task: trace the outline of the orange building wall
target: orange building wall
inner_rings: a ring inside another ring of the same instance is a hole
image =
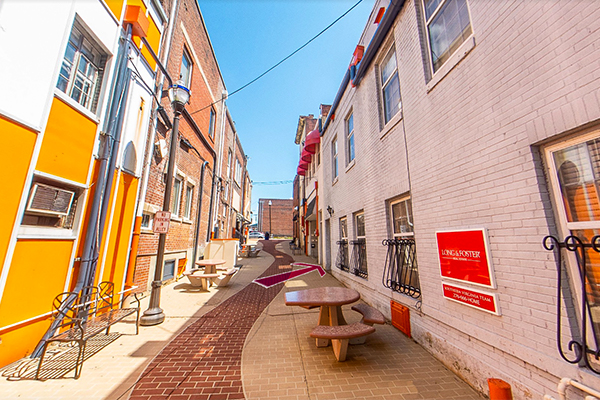
[[[108,7],[111,11],[117,20],[120,20],[124,2],[124,0],[104,0]]]
[[[104,241],[108,247],[102,279],[114,282],[115,286],[115,292],[119,292],[123,289],[122,286],[123,277],[126,272],[127,260],[135,213],[138,185],[140,180],[126,173],[116,172],[121,174],[116,199],[116,204],[112,218],[112,226],[109,239]],[[106,229],[108,232],[108,223]]]
[[[0,160],[0,171],[10,171],[10,174],[4,173],[2,179],[3,193],[0,197],[0,209],[4,211],[0,215],[0,273],[1,273],[15,220],[17,217],[17,212],[22,193],[24,189],[28,171],[35,144],[37,138],[37,134],[1,117],[0,118],[0,135],[3,140],[3,147],[11,151],[5,151]]]
[[[73,240],[19,240],[16,245],[2,300],[0,304],[0,326],[5,326],[35,317],[51,311],[52,301],[56,295],[63,291],[69,268],[71,253],[73,244]],[[32,351],[48,326],[48,321],[43,321],[2,335],[2,341],[0,345],[0,365],[5,365],[22,357]]]
[[[43,172],[81,183],[86,183],[89,168],[94,146],[97,126],[95,122],[84,116],[59,99],[54,97],[36,169]]]

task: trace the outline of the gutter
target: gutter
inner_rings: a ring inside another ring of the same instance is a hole
[[[391,29],[398,14],[404,5],[405,0],[392,0],[365,52],[361,61],[357,66],[356,73],[352,81],[353,86],[358,86],[365,75],[367,70],[371,65],[385,38]],[[325,131],[334,117],[338,105],[350,82],[350,68],[348,68],[323,126],[321,132],[322,137]]]

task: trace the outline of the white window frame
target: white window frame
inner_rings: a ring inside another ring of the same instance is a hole
[[[96,98],[99,94],[102,86],[102,71],[105,67],[107,55],[81,26],[76,20],[72,27],[59,72],[59,77],[56,84],[56,88],[67,95],[71,99],[85,108],[95,114],[97,110],[97,103]],[[89,67],[85,73],[79,70],[83,62],[87,62]],[[75,95],[76,90],[80,91],[81,96],[78,99]],[[72,50],[72,60],[67,56]],[[83,88],[88,85],[87,95]],[[77,81],[81,83],[81,88],[77,85]],[[68,71],[68,76],[64,74]],[[64,82],[64,87],[60,84]]]
[[[350,112],[349,116],[345,119],[346,139],[346,165],[350,164],[355,158],[354,125],[353,112]]]
[[[242,166],[242,165],[237,157],[235,158],[236,162],[235,167],[234,180],[238,187],[241,187]]]
[[[391,227],[392,236],[399,239],[406,238],[410,238],[414,237],[414,224],[412,220],[412,205],[410,196],[404,196],[400,198],[389,202],[389,215]],[[412,227],[413,231],[401,232],[396,232],[395,227],[394,206],[403,203],[406,212],[408,221],[408,225]],[[410,204],[410,213],[409,211],[408,204]]]
[[[400,94],[400,87],[397,58],[394,45],[387,52],[381,63],[379,66],[379,76],[381,87],[381,97],[384,125],[393,120],[396,115],[402,110],[402,102]],[[396,78],[398,95],[398,104],[396,110],[392,113],[388,115],[388,110],[386,106],[386,89],[390,88],[393,84],[394,78]],[[394,69],[385,80],[383,74],[386,66],[392,59],[396,65]]]
[[[473,36],[473,32],[472,19],[470,13],[470,8],[467,0],[464,0],[469,19],[470,34],[459,44],[451,51],[447,55],[446,59],[436,68],[434,64],[433,55],[433,51],[431,47],[430,29],[430,25],[444,8],[444,6],[452,1],[463,1],[461,0],[441,0],[431,15],[432,16],[427,17],[427,13],[425,3],[428,0],[421,0],[421,4],[423,16],[427,45],[430,71],[432,75],[443,69],[443,66],[451,59],[452,55],[456,53],[457,50]],[[444,52],[448,51],[452,46],[452,42]]]
[[[355,213],[353,217],[354,221],[354,231],[355,237],[357,240],[364,239],[366,243],[366,228],[364,211],[360,211]],[[359,217],[362,217],[362,222],[364,230],[363,235],[359,235],[358,228],[358,221]]]
[[[335,181],[338,177],[339,173],[338,152],[339,154],[338,150],[337,135],[332,141],[332,180]]]
[[[179,217],[179,215],[181,204],[182,186],[184,182],[184,178],[178,175],[174,177],[173,184],[171,204],[171,213],[172,217]]]
[[[193,60],[191,54],[184,46],[182,54],[182,58],[180,66],[180,78],[183,82],[184,86],[189,89],[191,88],[192,75],[193,69]],[[187,76],[183,76],[184,68],[184,61],[187,61],[189,64],[187,71]]]
[[[185,200],[185,205],[184,209],[183,218],[189,220],[191,216],[192,207],[193,203],[194,187],[195,186],[188,182],[186,185]]]

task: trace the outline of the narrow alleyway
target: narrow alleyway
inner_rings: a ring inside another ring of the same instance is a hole
[[[209,399],[213,400],[226,399],[244,399],[241,372],[242,349],[248,333],[265,308],[283,287],[283,283],[267,289],[254,284],[250,284],[242,290],[202,317],[186,329],[157,355],[145,370],[130,396],[131,400],[165,399]],[[264,241],[263,250],[273,255],[276,259],[261,276],[272,275],[282,271],[280,267],[289,265],[293,261],[292,257],[275,249],[276,244],[280,241]]]

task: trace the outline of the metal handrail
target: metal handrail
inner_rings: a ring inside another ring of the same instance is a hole
[[[366,241],[363,239],[356,239],[358,240],[351,241],[352,249],[351,261],[352,271],[353,274],[362,278],[367,278],[368,276],[367,262],[366,247]]]
[[[348,245],[348,240],[341,240],[337,241],[338,247],[338,252],[336,262],[335,264],[338,269],[345,271],[349,271]]]

